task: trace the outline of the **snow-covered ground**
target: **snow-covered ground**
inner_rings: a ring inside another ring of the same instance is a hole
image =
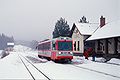
[[[0,59],[2,55],[2,51],[4,50],[0,50]]]
[[[56,63],[52,61],[48,61],[45,59],[41,59],[37,57],[37,53],[36,51],[32,51],[30,48],[19,45],[16,45],[14,49],[14,52],[11,52],[9,55],[2,59],[0,59],[0,79],[32,79],[32,78],[24,66],[20,59],[18,55],[22,55],[24,56],[31,62],[39,69],[51,79],[57,79],[70,80],[68,79],[75,80],[120,80],[120,65],[114,65],[114,63],[116,64],[120,64],[120,60],[114,58],[109,61],[110,62],[104,63],[98,63],[100,62],[104,62],[104,59],[102,58],[98,58],[95,60],[99,62],[92,62],[90,57],[89,60],[85,60],[84,57],[74,57],[71,64],[66,64]],[[42,78],[38,78],[38,73],[33,73],[37,75],[37,79],[45,79],[42,75],[42,73],[40,77]],[[25,62],[29,68],[33,71],[35,70],[26,62]]]
[[[120,59],[118,59],[112,58],[111,60],[106,63],[116,64],[120,65]]]

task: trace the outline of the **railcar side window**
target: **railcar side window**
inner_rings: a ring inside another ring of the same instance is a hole
[[[43,45],[41,43],[38,47],[38,50],[42,50],[43,49]]]

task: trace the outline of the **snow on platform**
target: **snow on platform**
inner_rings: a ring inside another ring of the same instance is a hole
[[[13,53],[0,60],[0,79],[32,79],[28,73],[28,72],[25,68],[21,62],[19,58],[16,54]]]
[[[111,60],[106,63],[108,63],[120,65],[120,59],[112,58]]]

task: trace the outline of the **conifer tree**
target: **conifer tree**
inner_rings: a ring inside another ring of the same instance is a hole
[[[90,23],[87,21],[85,16],[84,16],[80,19],[79,23]]]
[[[64,37],[68,37],[70,33],[70,29],[68,23],[67,25],[67,21],[64,20],[66,19],[60,18],[60,21],[59,19],[55,25],[55,27],[53,33],[53,38],[56,38],[61,36]]]

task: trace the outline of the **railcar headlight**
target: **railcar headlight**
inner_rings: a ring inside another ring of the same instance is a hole
[[[71,56],[73,53],[74,52],[70,52]]]
[[[60,54],[61,54],[61,52],[57,53]]]

